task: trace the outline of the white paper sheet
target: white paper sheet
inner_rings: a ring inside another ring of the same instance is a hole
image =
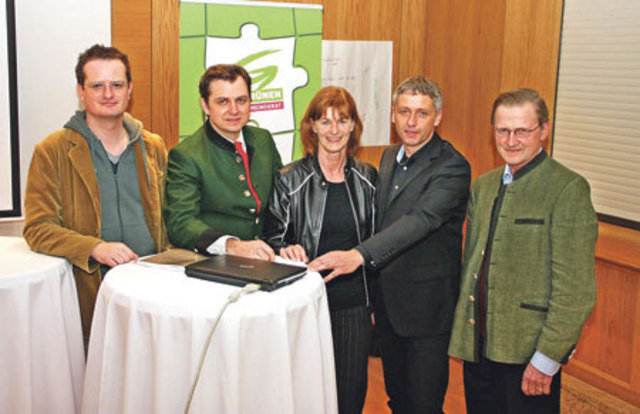
[[[362,146],[388,145],[390,136],[391,85],[392,79],[392,41],[323,41],[322,67],[322,86],[334,85],[343,87],[351,93],[355,100],[364,125],[363,135],[361,141]]]

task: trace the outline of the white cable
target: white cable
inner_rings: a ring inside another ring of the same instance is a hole
[[[237,301],[242,295],[259,290],[261,286],[259,284],[251,283],[246,285],[241,289],[237,290],[230,294],[218,314],[214,323],[211,328],[206,342],[203,348],[195,377],[190,390],[189,397],[187,401],[184,413],[188,414],[196,387],[199,381],[205,358],[209,348],[213,334],[228,305]]]

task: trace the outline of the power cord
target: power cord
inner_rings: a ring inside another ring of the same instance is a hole
[[[246,285],[241,289],[237,290],[230,294],[217,316],[215,322],[212,326],[205,344],[202,351],[199,363],[194,380],[191,387],[188,400],[187,401],[184,413],[188,414],[196,387],[199,381],[205,358],[209,348],[213,334],[228,305],[237,301],[242,296],[245,294],[255,292],[261,288],[260,284],[251,283]]]

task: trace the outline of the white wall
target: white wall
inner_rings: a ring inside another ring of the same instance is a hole
[[[110,44],[111,35],[110,28],[110,0],[15,0],[16,17],[17,81],[18,85],[21,194],[24,200],[24,191],[29,163],[34,145],[50,133],[62,127],[79,105],[75,91],[75,79],[74,70],[78,54],[95,43]],[[14,220],[0,222],[0,235],[20,235],[22,226],[21,222]]]

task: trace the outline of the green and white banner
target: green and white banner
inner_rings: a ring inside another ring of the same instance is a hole
[[[322,6],[271,2],[219,0],[182,0],[180,4],[180,120],[179,131],[181,139],[191,134],[204,123],[204,116],[199,102],[198,83],[206,68],[214,64],[224,63],[241,65],[247,69],[252,78],[251,124],[269,130],[273,135],[284,162],[299,158],[303,154],[299,136],[299,124],[309,101],[321,86],[322,22]]]

